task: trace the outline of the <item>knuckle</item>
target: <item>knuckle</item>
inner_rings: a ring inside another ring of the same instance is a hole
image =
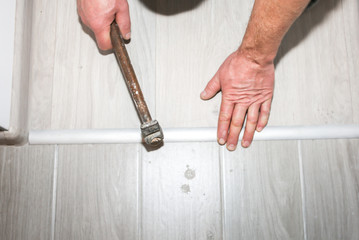
[[[247,107],[251,105],[253,101],[251,98],[247,97],[241,97],[243,98],[238,98],[238,100],[241,106],[242,105]]]
[[[256,124],[258,120],[255,116],[249,115],[248,114],[247,121],[248,123],[252,124]]]
[[[260,114],[259,121],[262,122],[267,122],[270,116],[270,111],[266,112],[261,112]]]
[[[122,14],[119,15],[116,19],[117,22],[121,28],[130,28],[131,24],[131,21],[128,15],[122,13]]]
[[[261,116],[258,121],[258,124],[264,125],[268,122],[269,116],[270,115],[265,115],[267,116]]]
[[[102,32],[103,27],[102,23],[95,21],[94,21],[91,19],[87,21],[88,23],[87,25],[91,28],[96,35],[97,35]]]
[[[105,44],[100,42],[99,43],[98,41],[98,46],[101,50],[106,51],[111,49]]]
[[[85,17],[80,15],[81,22],[89,28],[91,28],[90,24],[89,23]]]
[[[242,127],[243,123],[244,122],[239,119],[232,119],[231,125],[233,125],[235,127]]]
[[[262,109],[261,108],[260,113],[264,115],[269,115],[270,114],[270,110],[268,109]]]
[[[264,115],[266,116],[261,116],[259,119],[258,124],[262,124],[262,125],[267,123],[269,118],[269,115]]]
[[[212,79],[208,84],[208,88],[213,89],[215,88],[216,84]]]
[[[123,11],[128,11],[129,9],[129,5],[127,1],[125,0],[126,1],[122,1],[120,5],[120,9]]]
[[[219,121],[230,121],[231,117],[231,115],[227,113],[223,112],[221,112],[219,116]]]
[[[216,83],[212,82],[209,82],[208,86],[207,84],[207,90],[212,91],[217,91],[217,88]]]
[[[128,22],[124,23],[120,23],[120,25],[119,23],[121,31],[129,31],[130,29],[130,23],[126,23]]]
[[[262,128],[262,129],[265,128],[268,122],[269,121],[263,120],[259,121],[259,123],[257,125],[257,127]]]

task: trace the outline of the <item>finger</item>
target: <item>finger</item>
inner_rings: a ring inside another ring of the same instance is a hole
[[[98,30],[94,30],[94,32],[98,46],[100,49],[105,51],[108,50],[112,49],[112,46],[110,36],[110,25]]]
[[[90,28],[89,25],[88,21],[86,19],[83,15],[83,13],[81,9],[79,7],[78,10],[77,9],[78,13],[78,14],[80,17],[81,23],[85,25],[86,27]]]
[[[247,120],[245,130],[242,141],[242,146],[246,148],[249,147],[253,139],[253,138],[257,123],[259,114],[259,105],[251,105],[248,110],[247,116]]]
[[[216,95],[217,92],[221,89],[220,86],[220,81],[218,75],[218,73],[216,73],[216,74],[208,83],[206,87],[203,92],[202,92],[200,96],[203,100],[207,100],[211,98]]]
[[[256,130],[259,132],[263,130],[263,128],[267,125],[270,113],[272,99],[269,99],[262,104],[260,108],[260,113]]]
[[[82,7],[82,2],[79,0],[77,2],[77,12],[80,17],[82,23],[86,25],[87,27],[88,25],[87,21],[85,21],[86,17],[85,19]]]
[[[233,152],[236,148],[238,143],[238,138],[243,125],[244,120],[247,109],[248,108],[244,106],[237,103],[234,109],[230,126],[229,130],[229,134],[227,142],[227,149]]]
[[[129,10],[129,6],[127,1],[122,1],[120,5],[119,10],[116,14],[116,22],[118,25],[120,29],[121,33],[124,38],[124,39],[129,40],[131,37],[131,24]]]
[[[225,100],[222,98],[221,108],[220,110],[218,123],[217,134],[219,144],[221,144],[222,145],[226,143],[228,134],[228,130],[230,122],[232,117],[232,113],[234,108],[234,104]]]

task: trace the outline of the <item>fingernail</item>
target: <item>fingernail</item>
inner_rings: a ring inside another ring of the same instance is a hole
[[[202,98],[206,97],[207,94],[205,90],[203,91],[202,91],[200,95]]]
[[[242,146],[246,148],[249,147],[250,143],[249,141],[244,141]]]
[[[231,143],[228,147],[227,145],[227,149],[230,151],[234,151],[236,148],[236,146],[232,144]]]
[[[259,132],[263,130],[263,127],[257,127],[257,131]]]
[[[225,144],[225,140],[222,138],[220,138],[218,142],[219,142],[220,145],[224,145]]]
[[[125,38],[128,40],[131,38],[131,32],[130,32],[126,34]]]

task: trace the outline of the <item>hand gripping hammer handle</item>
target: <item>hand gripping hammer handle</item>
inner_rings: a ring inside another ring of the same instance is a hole
[[[136,76],[126,49],[124,41],[118,26],[114,21],[111,25],[111,40],[114,50],[116,56],[129,91],[136,108],[139,117],[141,122],[141,129],[142,135],[146,143],[152,145],[156,145],[160,144],[163,140],[163,135],[162,130],[157,121],[152,119]]]

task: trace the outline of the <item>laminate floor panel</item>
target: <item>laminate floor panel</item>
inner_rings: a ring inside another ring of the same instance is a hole
[[[349,70],[351,89],[352,106],[353,118],[353,122],[358,125],[359,122],[359,96],[358,92],[359,88],[359,40],[358,42],[359,36],[358,24],[359,20],[359,2],[354,0],[347,0],[343,6],[343,19],[344,35],[346,40],[347,58],[347,62]]]
[[[58,166],[55,235],[55,239],[125,239],[127,240],[138,239],[138,231],[139,225],[138,218],[139,214],[138,209],[138,177],[139,149],[137,145],[99,145],[67,146],[59,146],[58,155]]]
[[[304,239],[304,234],[301,195],[301,188],[297,142],[295,141],[279,141],[275,142],[256,142],[248,149],[239,149],[235,152],[229,152],[222,148],[222,168],[225,229],[225,239]]]
[[[352,65],[357,62],[357,58],[352,56],[352,51],[358,48],[359,44],[358,29],[351,27],[358,20],[359,12],[347,15],[348,9],[357,6],[357,1],[345,0],[333,0],[329,1],[319,1],[312,9],[308,9],[293,25],[282,42],[277,59],[275,92],[269,125],[307,125],[330,124],[349,124],[354,123],[352,116],[353,106],[358,106],[358,101],[354,102],[350,93],[358,90],[357,86],[353,85],[353,81],[357,82],[358,78],[352,74],[353,70]]]
[[[239,148],[233,154],[213,143],[166,143],[160,150],[148,151],[141,145],[95,145],[0,147],[0,239],[50,239],[53,233],[54,239],[199,239],[357,239],[359,226],[358,177],[358,140],[329,140],[325,141],[298,141],[256,142],[248,149]],[[209,101],[200,101],[199,94],[228,55],[238,48],[245,30],[254,1],[207,0],[197,1],[138,0],[129,2],[132,22],[132,41],[127,47],[152,115],[165,127],[216,127],[221,94]],[[31,31],[32,36],[30,56],[29,129],[139,128],[139,121],[114,55],[98,51],[90,31],[79,23],[74,0],[54,1],[34,0],[18,6],[28,7],[33,3]],[[348,124],[359,123],[359,19],[359,2],[355,0],[320,0],[317,5],[305,12],[291,28],[282,43],[276,62],[276,85],[269,125]],[[56,205],[51,201],[55,193]],[[52,188],[55,175],[56,189]]]
[[[359,140],[328,140],[326,141],[302,141],[303,176],[305,189],[305,195],[307,239],[358,239],[359,233],[359,167]]]
[[[161,149],[148,152],[144,149],[142,149],[142,218],[142,240],[152,239],[173,240],[179,239],[194,240],[208,240],[223,239],[222,234],[221,190],[219,173],[218,146],[214,143],[167,143]]]
[[[57,5],[54,1],[38,0],[34,0],[33,3],[32,35],[31,46],[31,61],[32,65],[30,69],[29,106],[29,112],[28,114],[30,129],[51,129],[52,102],[55,59],[56,33],[57,13],[58,12]]]
[[[7,240],[23,239],[34,240],[50,239],[51,235],[51,215],[52,197],[54,157],[54,146],[24,146],[22,147],[0,147],[0,239]]]

